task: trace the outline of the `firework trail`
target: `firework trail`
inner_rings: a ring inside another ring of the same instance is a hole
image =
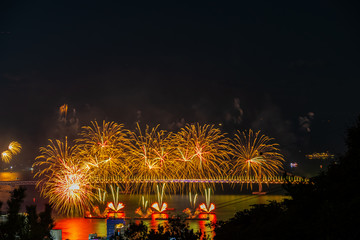
[[[104,204],[106,200],[106,196],[107,192],[102,190],[99,188],[98,187],[98,192],[97,199],[100,204]]]
[[[60,106],[59,111],[59,119],[66,121],[68,109],[68,105],[66,104],[62,104],[64,105]]]
[[[161,188],[161,190],[159,190],[159,186],[158,185],[156,186],[157,192],[157,202],[154,203],[150,206],[153,208],[158,212],[160,213],[166,210],[168,205],[167,204],[166,202],[163,202],[164,193],[165,187],[165,183],[164,183]]]
[[[195,209],[196,207],[197,198],[198,194],[195,194],[192,198],[192,195],[190,191],[189,193],[189,197],[190,205],[192,209]]]
[[[107,206],[110,209],[116,212],[117,212],[125,207],[123,203],[119,202],[119,186],[116,187],[116,191],[115,193],[114,189],[112,185],[110,185],[111,193],[112,193],[112,197],[113,201],[108,203]]]
[[[209,213],[213,211],[214,209],[215,211],[215,204],[211,203],[211,189],[209,188],[207,189],[205,189],[205,202],[207,203],[203,203],[199,205],[199,208],[203,211],[207,213]]]

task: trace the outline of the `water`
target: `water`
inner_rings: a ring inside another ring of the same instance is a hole
[[[201,230],[211,236],[212,232],[207,223],[222,220],[227,220],[232,217],[238,211],[246,209],[255,204],[262,204],[272,200],[281,201],[286,197],[281,189],[281,186],[270,186],[269,190],[270,194],[264,195],[253,195],[248,191],[242,191],[238,188],[221,190],[221,188],[217,188],[216,192],[211,197],[211,202],[216,205],[215,214],[209,214],[209,220],[192,220],[188,221],[189,226],[196,231]],[[55,229],[62,229],[62,233],[63,239],[79,240],[88,239],[89,233],[96,233],[100,236],[106,236],[106,219],[86,219],[82,217],[71,218],[55,214],[54,212],[55,224]],[[187,195],[166,195],[163,201],[168,203],[169,208],[175,208],[175,211],[168,212],[170,216],[182,212],[184,209],[189,207],[189,199]],[[125,216],[130,218],[137,217],[134,210],[140,206],[141,195],[136,194],[134,195],[119,195],[119,201],[124,203],[125,207]],[[35,186],[27,186],[26,197],[22,209],[24,212],[26,205],[36,204],[39,211],[43,211],[46,200],[43,199],[35,188]],[[0,172],[0,181],[23,180],[31,180],[31,174],[28,172],[15,172],[11,173],[7,172]],[[9,192],[13,187],[0,185],[0,200],[4,203],[1,210],[6,211],[6,202],[10,196]],[[157,220],[153,218],[150,220],[144,220],[144,222],[150,229],[156,229],[158,225],[166,223],[166,220]],[[157,199],[155,195],[146,196],[151,204]],[[198,196],[197,205],[201,203],[205,202],[205,196]],[[202,217],[208,217],[204,215]]]

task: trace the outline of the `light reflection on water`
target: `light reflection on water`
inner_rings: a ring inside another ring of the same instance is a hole
[[[19,172],[0,172],[0,180],[3,181],[15,181],[19,179],[21,175]]]
[[[88,219],[82,218],[78,217],[80,218],[70,218],[60,219],[56,221],[55,229],[61,229],[62,231],[62,238],[64,239],[79,240],[88,239],[89,232],[90,233],[95,233],[95,232],[100,236],[106,236],[106,220],[102,219]]]
[[[211,221],[226,220],[234,216],[235,212],[249,208],[250,205],[267,203],[269,201],[282,201],[287,196],[281,195],[272,195],[232,194],[215,194],[211,196],[211,202],[215,203],[216,207],[215,214],[209,214],[209,220],[189,220],[188,223],[191,229],[194,229],[195,232],[199,230],[205,232],[212,237],[213,233],[208,225]],[[88,235],[95,232],[100,236],[106,236],[106,219],[87,219],[80,217],[72,218],[54,215],[56,229],[62,229],[62,233],[63,239],[80,240],[88,239]],[[189,204],[188,196],[184,195],[167,195],[164,200],[168,203],[169,208],[176,208],[168,213],[171,216],[180,213],[186,208],[190,207]],[[138,217],[135,213],[135,209],[140,206],[141,195],[120,195],[119,200],[125,204],[125,213],[128,218]],[[26,205],[36,204],[38,211],[43,211],[46,201],[40,197],[38,192],[34,186],[27,186],[26,197],[22,209],[24,212]],[[9,192],[14,187],[0,185],[0,200],[4,203],[1,210],[6,211],[6,202],[10,196]],[[167,220],[158,220],[154,218],[163,218],[165,216],[153,216],[151,220],[142,221],[147,225],[149,229],[157,229],[158,225],[166,224]],[[10,181],[18,178],[23,179],[23,174],[0,172],[0,181]],[[154,194],[147,197],[152,203],[157,198]],[[205,202],[204,196],[199,196],[197,204]],[[207,213],[206,216],[202,215],[198,218],[207,218]],[[137,223],[142,220],[136,220]],[[27,181],[31,179],[26,178]],[[279,185],[277,188],[281,188]],[[128,222],[131,220],[125,220]]]
[[[209,220],[191,220],[187,221],[191,229],[194,229],[195,232],[200,230],[208,235],[208,236],[213,237],[213,233],[211,227],[207,225],[213,221],[226,220],[234,216],[235,212],[249,208],[249,205],[266,203],[274,200],[279,201],[283,200],[287,196],[279,195],[213,195],[211,199],[217,207],[215,214],[201,214],[198,218],[207,218],[209,215]],[[99,236],[106,236],[106,220],[104,219],[64,218],[58,217],[56,221],[56,228],[63,229],[63,239],[87,239],[89,233],[98,233]],[[141,195],[121,195],[119,200],[125,203],[125,207],[126,217],[138,217],[134,212],[138,206]],[[172,197],[168,196],[165,200],[169,203],[169,207],[173,207],[177,210],[168,214],[171,216],[179,212],[188,207],[188,200],[187,196],[179,195],[173,195]],[[165,218],[167,214],[153,214],[151,220],[142,220],[150,229],[157,229],[158,225],[163,225],[168,221],[164,220],[158,220],[155,218]],[[134,221],[140,223],[141,220]],[[130,222],[130,219],[125,221]]]
[[[162,219],[170,217],[169,216],[169,215],[165,213],[155,213],[151,215],[151,217],[150,224],[148,221],[144,221],[148,226],[151,229],[157,230],[159,225],[163,225],[168,221],[164,220],[157,220],[158,218]]]

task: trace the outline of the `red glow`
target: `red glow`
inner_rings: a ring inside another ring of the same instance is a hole
[[[61,229],[62,231],[62,238],[65,239],[88,239],[88,237],[89,233],[98,232],[96,233],[100,236],[106,236],[106,223],[107,222],[102,219],[95,219],[75,218],[63,218],[65,219],[60,219],[56,220],[55,224],[54,229]]]
[[[160,225],[164,226],[164,223],[168,220],[155,220],[159,218],[162,219],[168,219],[168,214],[164,213],[153,213],[151,216],[150,227],[151,229],[158,230],[158,226]]]
[[[125,218],[125,213],[123,212],[110,212],[107,214],[107,218]]]
[[[204,234],[205,232],[208,238],[210,235],[210,239],[213,239],[215,235],[214,228],[213,226],[206,225],[209,223],[216,223],[217,219],[215,214],[200,213],[198,217],[201,219],[205,219],[209,218],[209,220],[200,220],[199,223],[199,227],[202,232],[202,236],[200,238],[201,240],[204,239]]]

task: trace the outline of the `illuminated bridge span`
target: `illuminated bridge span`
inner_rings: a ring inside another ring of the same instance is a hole
[[[101,183],[105,184],[118,183],[132,184],[153,183],[211,183],[232,184],[256,184],[260,182],[255,178],[245,179],[247,178],[234,178],[212,179],[124,179],[113,177],[115,178],[96,178],[91,180],[92,183]],[[283,184],[289,182],[293,184],[304,183],[309,183],[309,179],[296,176],[287,176],[285,179],[282,175],[278,177],[275,177],[261,180],[261,183],[266,184]],[[36,185],[37,181],[0,181],[0,185],[22,186],[27,185]]]
[[[208,179],[124,179],[113,177],[115,178],[98,178],[92,179],[92,183],[102,183],[106,184],[117,183],[135,183],[139,184],[144,183],[212,183],[233,184],[248,184],[252,183],[256,184],[259,183],[259,180],[255,178],[230,178]],[[286,178],[282,176],[277,176],[279,177],[275,177],[261,180],[261,183],[268,184],[283,184],[289,182],[293,184],[304,183],[309,183],[309,179],[296,176],[287,176]]]
[[[22,181],[16,180],[18,181],[0,181],[0,185],[8,185],[15,186],[13,185],[21,186],[32,185],[36,185],[37,181]]]

